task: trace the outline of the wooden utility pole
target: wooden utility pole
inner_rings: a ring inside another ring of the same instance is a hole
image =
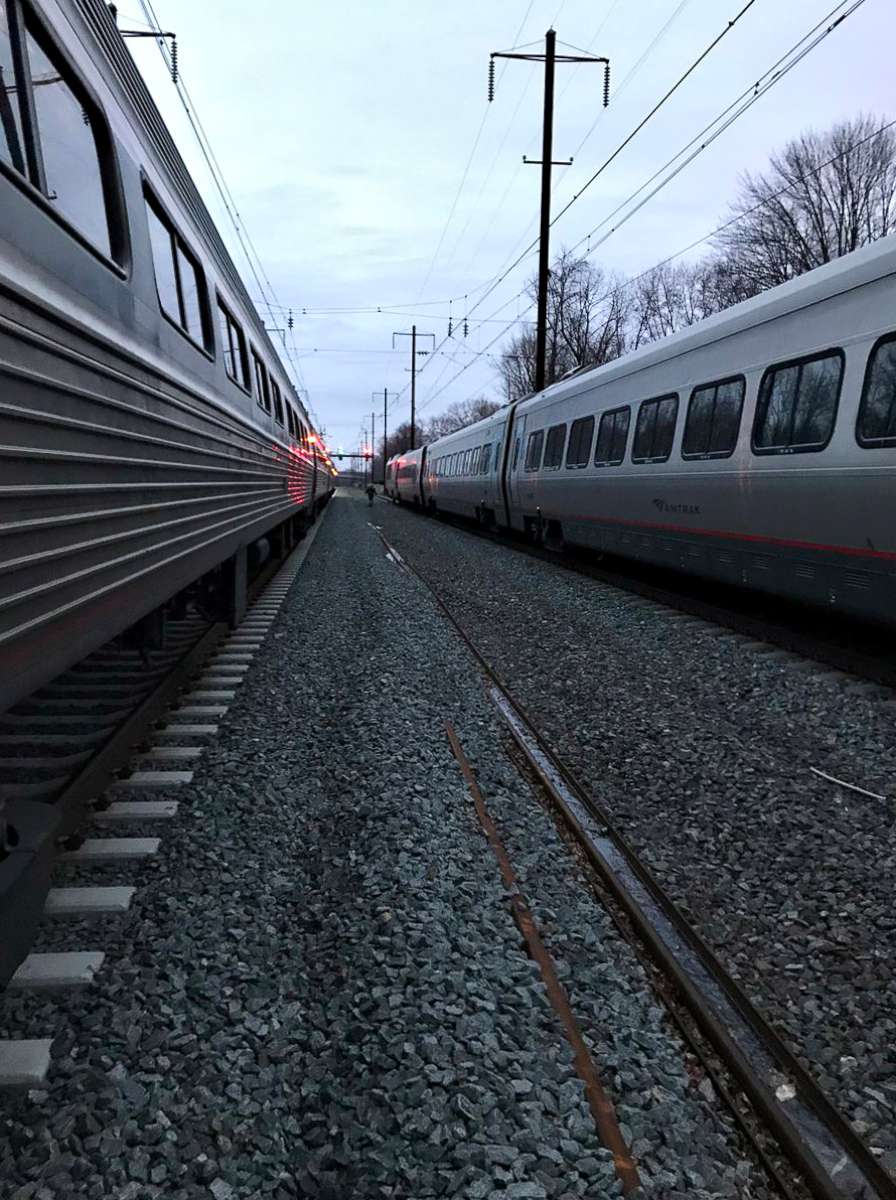
[[[390,394],[385,387],[382,392],[383,406],[383,485],[385,488],[386,480],[386,464],[388,453],[388,402]],[[379,399],[380,392],[374,392],[370,394],[372,399]],[[394,399],[398,399],[398,393],[391,393]]]
[[[523,156],[523,162],[541,166],[541,198],[537,308],[535,391],[541,391],[546,385],[546,371],[550,222],[550,202],[552,165],[572,165],[573,158],[554,163],[552,159],[552,147],[555,63],[603,63],[605,67],[603,105],[607,106],[609,97],[609,60],[604,57],[556,54],[556,33],[552,28],[546,32],[544,54],[510,52],[493,52],[490,57],[489,74],[489,102],[494,99],[495,78],[494,63],[495,58],[520,59],[530,61],[543,61],[545,66],[544,83],[542,160],[530,160]]]
[[[435,334],[425,333],[418,334],[415,323],[410,332],[402,331],[393,333],[393,350],[395,346],[395,337],[411,336],[411,414],[410,418],[411,430],[411,450],[416,449],[416,358],[418,354],[428,354],[429,350],[417,351],[417,338],[432,338],[434,347],[435,343]]]

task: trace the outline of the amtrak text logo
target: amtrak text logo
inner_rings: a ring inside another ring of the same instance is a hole
[[[671,504],[660,498],[653,498],[653,505],[662,513],[667,514],[682,514],[699,515],[701,511],[699,505],[686,504],[682,503],[675,504]]]

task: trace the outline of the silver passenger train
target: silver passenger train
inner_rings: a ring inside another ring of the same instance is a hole
[[[385,490],[395,499],[526,533],[550,546],[580,545],[889,622],[896,620],[896,237],[889,237],[602,367],[581,371],[459,432],[389,460]]]
[[[0,689],[0,712],[114,635],[140,621],[206,573],[229,571],[238,582],[245,575],[246,552],[268,534],[285,547],[331,494],[335,474],[191,178],[125,46],[112,13],[102,0],[0,0]]]

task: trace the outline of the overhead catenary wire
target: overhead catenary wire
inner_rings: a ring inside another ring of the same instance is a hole
[[[826,159],[811,170],[792,178],[783,186],[748,208],[736,214],[710,231],[626,280],[617,282],[595,301],[596,307],[609,300],[616,291],[631,288],[655,271],[665,266],[770,204],[792,189],[796,183],[802,183],[816,175],[832,164],[846,157],[857,149],[892,129],[896,127],[896,118],[876,128],[872,133],[851,143],[844,149]],[[422,402],[420,408],[424,408],[446,390],[464,371],[459,371],[445,386]],[[503,334],[502,332],[483,349],[487,351]],[[474,356],[483,352],[471,351]],[[531,311],[531,303],[525,311]],[[517,317],[510,324],[516,323]]]
[[[613,91],[614,101],[622,94],[639,72],[690,1],[680,0],[678,6],[659,29],[637,60]],[[502,211],[507,197],[521,170],[519,162],[471,257],[471,262],[475,262],[498,213]],[[570,161],[577,157],[582,149],[606,114],[607,108],[602,106],[590,128],[573,152]],[[507,257],[512,259],[538,221],[538,214],[534,214]],[[552,196],[562,184],[570,170],[570,166],[564,163],[552,183],[551,190]],[[590,42],[586,53],[594,46],[604,25],[614,9],[614,3]],[[571,85],[572,80],[568,80],[561,94],[561,98]],[[529,243],[528,249],[537,243]]]
[[[591,185],[658,113],[697,68],[730,32],[749,9],[755,4],[757,0],[747,0],[747,2],[679,77],[639,123],[623,140],[592,176],[550,221],[551,229]],[[480,298],[480,303],[538,246],[538,238],[534,238],[512,261],[509,266],[501,269],[494,283]]]
[[[474,141],[451,205],[434,253],[419,291],[418,297],[424,294],[455,213],[466,182],[487,121],[491,106],[486,103]],[[528,6],[521,22],[514,37],[514,41],[521,35],[533,7],[535,0],[529,0]],[[506,67],[502,67],[501,78]]]
[[[696,137],[691,139],[683,149],[668,162],[673,163],[709,129],[723,122],[691,155],[663,180],[660,184],[605,235],[596,245],[603,243],[689,164],[698,154],[702,152],[754,103],[781,80],[845,20],[863,4],[866,0],[841,0],[822,20],[818,22],[766,71],[759,77],[759,81],[744,92]],[[614,215],[640,194],[646,183],[614,210]],[[527,257],[537,242],[531,244],[512,266],[517,265]],[[600,225],[571,248],[576,249],[593,236]],[[732,110],[748,94],[750,99],[732,114]],[[474,306],[474,310],[491,293],[487,292]],[[553,219],[552,224],[563,216],[562,211]],[[846,11],[836,15],[844,7]],[[598,247],[590,248],[590,254]],[[510,268],[503,277],[510,273]],[[643,129],[643,121],[639,127]],[[656,178],[656,173],[650,179]]]
[[[616,149],[609,158],[598,170],[592,178],[564,207],[550,222],[552,228],[584,192],[590,184],[621,152],[661,109],[678,89],[693,72],[721,42],[757,0],[748,0],[737,14],[697,57]],[[470,310],[471,315],[528,256],[538,245],[537,237],[506,267],[501,269]]]
[[[592,254],[609,236],[624,224],[707,148],[769,90],[778,83],[855,11],[864,4],[866,0],[853,0],[848,9],[830,24],[824,25],[849,0],[841,0],[834,10],[803,37],[719,115],[670,159],[643,184],[587,234],[570,248],[574,251],[587,242],[619,212],[624,209],[658,178],[668,171],[656,187],[626,213],[622,220],[589,249]]]
[[[237,238],[257,287],[262,296],[272,326],[276,325],[273,306],[269,303],[268,293],[276,299],[276,294],[256,248],[242,218],[199,115],[195,104],[183,80],[181,68],[173,84],[224,208],[234,228]],[[156,43],[167,68],[171,70],[170,50],[161,34],[162,27],[153,8],[152,0],[139,0],[141,8],[151,29],[157,34]],[[310,401],[301,368],[289,352],[285,338],[282,343],[285,357],[293,368],[299,389],[304,392],[305,402],[315,423],[320,423]]]

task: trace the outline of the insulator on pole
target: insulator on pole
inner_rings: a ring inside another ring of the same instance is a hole
[[[495,84],[495,66],[494,57],[490,57],[489,64],[488,93],[488,101],[492,102],[494,98]]]
[[[176,84],[178,81],[178,55],[177,40],[175,36],[172,36],[171,47],[171,74],[172,82]]]
[[[452,319],[449,315],[448,323],[447,336],[450,338],[453,332],[453,326]]]
[[[469,333],[468,321],[465,316],[463,324],[463,334],[464,338],[467,338]]]
[[[606,61],[605,66],[603,96],[603,106],[607,108],[609,101],[610,75],[610,63]]]
[[[291,331],[294,327],[294,320],[292,310],[290,307],[288,315],[288,327]]]

